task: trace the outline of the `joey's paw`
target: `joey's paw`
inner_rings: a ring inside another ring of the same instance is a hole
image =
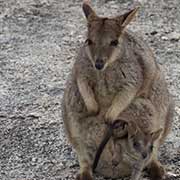
[[[82,173],[77,175],[76,180],[93,180],[93,178],[90,174],[90,173],[86,171]]]

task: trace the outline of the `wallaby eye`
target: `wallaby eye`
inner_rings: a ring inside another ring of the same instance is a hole
[[[117,41],[119,40],[115,40],[111,41],[110,45],[113,46],[117,46],[119,42]]]
[[[150,151],[152,152],[154,147],[152,144],[150,147]]]
[[[88,39],[85,41],[86,46],[87,45],[92,45],[93,44],[92,40]]]
[[[134,142],[133,145],[135,149],[136,147],[136,149],[140,147],[140,144],[138,142]]]

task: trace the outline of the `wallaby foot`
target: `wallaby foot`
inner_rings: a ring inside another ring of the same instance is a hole
[[[83,145],[79,146],[82,148],[78,149],[75,150],[77,150],[79,162],[80,168],[79,174],[77,175],[76,180],[93,180],[92,166],[93,160],[94,159],[92,159],[90,154],[93,154],[93,152],[85,146],[81,146]]]
[[[93,178],[91,174],[88,170],[86,170],[81,173],[77,175],[76,180],[93,180]]]
[[[149,166],[148,171],[149,171],[150,179],[153,180],[163,180],[165,176],[166,173],[164,168],[159,161],[155,160],[153,160]]]

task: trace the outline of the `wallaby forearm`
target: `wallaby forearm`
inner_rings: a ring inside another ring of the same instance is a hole
[[[91,88],[88,84],[86,80],[82,78],[78,77],[77,80],[77,82],[78,88],[83,99],[87,109],[89,113],[97,113],[98,109],[98,105],[95,99],[94,93],[93,92]]]
[[[116,120],[121,112],[125,110],[132,101],[136,95],[137,91],[137,88],[135,87],[130,86],[123,88],[115,97],[113,101],[112,102],[112,103],[106,114],[106,118],[105,116],[106,121],[112,122],[112,121]]]

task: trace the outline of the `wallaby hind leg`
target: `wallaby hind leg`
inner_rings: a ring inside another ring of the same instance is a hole
[[[93,142],[89,139],[86,138],[87,132],[83,126],[83,123],[80,122],[80,116],[77,115],[79,114],[74,113],[73,114],[69,114],[67,117],[70,123],[66,124],[68,135],[69,141],[70,141],[78,156],[78,158],[80,169],[79,173],[77,177],[77,180],[92,180],[92,167],[94,156],[94,146]]]
[[[78,159],[80,167],[80,169],[79,174],[78,174],[76,179],[79,180],[93,180],[92,171],[92,166],[93,160],[92,156],[93,152],[89,147],[85,147],[87,146],[81,142],[83,141],[79,139],[78,141],[77,139],[75,144],[76,144],[75,148],[78,155]]]

